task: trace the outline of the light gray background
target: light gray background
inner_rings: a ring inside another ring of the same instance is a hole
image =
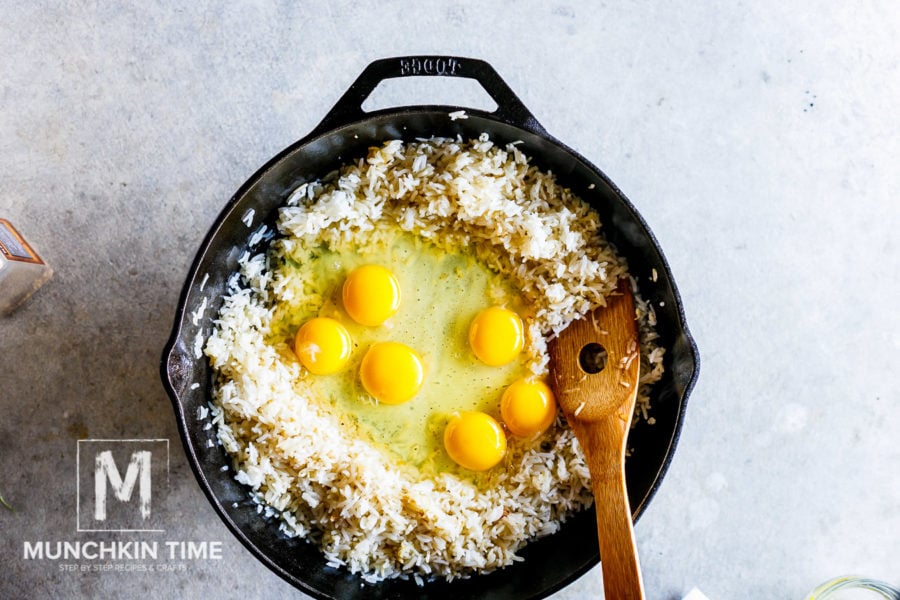
[[[549,131],[603,169],[632,199],[658,237],[671,263],[704,362],[672,468],[636,529],[648,598],[678,599],[696,584],[712,599],[801,598],[816,582],[853,571],[900,582],[900,471],[898,386],[900,264],[898,35],[900,10],[895,2],[597,2],[561,0],[481,2],[256,2],[223,7],[208,3],[6,2],[0,13],[0,214],[12,220],[57,271],[53,279],[16,313],[0,321],[0,490],[17,512],[0,509],[0,597],[159,597],[284,598],[298,595],[235,542],[204,499],[186,463],[157,368],[182,283],[201,239],[228,198],[261,164],[312,128],[368,62],[380,57],[413,53],[457,54],[488,59]],[[75,534],[75,453],[77,438],[165,438],[171,440],[170,539],[222,541],[224,560],[189,562],[185,574],[62,574],[55,563],[22,560],[23,541],[93,539]],[[471,86],[428,82],[378,90],[380,102],[481,103]],[[596,568],[556,598],[599,597],[602,577]]]

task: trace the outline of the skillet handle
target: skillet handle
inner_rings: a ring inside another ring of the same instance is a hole
[[[460,57],[433,55],[416,55],[381,59],[369,64],[314,130],[313,135],[365,118],[367,113],[360,107],[378,85],[386,79],[416,76],[461,77],[475,79],[496,103],[498,107],[491,115],[507,123],[546,137],[547,132],[490,64],[482,60]]]

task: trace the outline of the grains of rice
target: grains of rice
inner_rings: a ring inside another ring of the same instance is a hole
[[[203,297],[202,301],[199,307],[195,311],[192,315],[192,323],[195,327],[201,318],[207,307],[207,297]]]
[[[202,331],[198,331],[194,339],[193,347],[193,351],[194,357],[198,359],[202,358],[203,354],[204,342],[204,337]]]
[[[279,520],[284,534],[313,537],[330,565],[358,573],[369,583],[392,577],[411,577],[418,583],[430,577],[459,578],[500,568],[522,559],[515,553],[531,539],[554,533],[567,516],[592,502],[588,471],[576,439],[562,417],[537,439],[511,438],[504,462],[473,481],[450,473],[425,474],[406,464],[398,464],[387,451],[358,438],[341,426],[341,416],[326,402],[316,400],[309,379],[285,343],[273,344],[267,338],[275,304],[290,300],[291,289],[278,272],[285,249],[297,240],[339,247],[375,237],[389,227],[417,235],[449,251],[466,250],[514,284],[535,312],[527,327],[528,368],[545,377],[548,363],[546,340],[605,301],[628,271],[603,237],[597,214],[552,176],[535,168],[515,144],[498,147],[484,134],[476,140],[431,139],[405,143],[397,139],[371,149],[366,157],[321,180],[299,185],[279,212],[279,237],[265,254],[241,256],[241,273],[229,279],[228,294],[204,348],[216,373],[211,414],[219,442],[231,456],[236,479],[250,488],[251,498]],[[649,388],[662,374],[662,348],[654,346],[653,309],[636,296],[641,342],[641,374],[636,415],[647,419]]]

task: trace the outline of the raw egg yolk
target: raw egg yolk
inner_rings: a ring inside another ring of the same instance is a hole
[[[353,320],[362,325],[369,326],[378,326],[395,314],[399,307],[400,301],[400,289],[399,282],[391,271],[384,267],[377,265],[365,265],[352,270],[343,284],[342,297],[345,310]]]
[[[472,349],[477,358],[484,363],[491,366],[498,366],[506,364],[514,360],[524,347],[524,328],[522,320],[515,312],[499,306],[495,306],[481,310],[472,322],[469,329],[469,342]]]
[[[294,351],[301,363],[312,373],[318,375],[325,375],[337,372],[346,364],[350,357],[352,348],[352,341],[349,333],[343,325],[334,319],[322,317],[318,317],[304,323],[297,332],[294,342]]]
[[[444,431],[444,445],[449,456],[458,464],[464,468],[475,471],[483,471],[491,468],[501,461],[506,452],[507,446],[506,436],[500,424],[486,413],[475,411],[453,413]]]
[[[403,403],[413,398],[421,387],[424,380],[424,369],[420,358],[414,350],[402,344],[394,342],[380,342],[372,345],[363,357],[360,368],[360,377],[365,390],[382,403],[394,405]]]
[[[537,379],[520,379],[508,386],[501,397],[501,414],[503,421],[509,430],[514,434],[521,437],[528,437],[544,432],[553,422],[557,412],[555,399],[551,390],[544,382]]]

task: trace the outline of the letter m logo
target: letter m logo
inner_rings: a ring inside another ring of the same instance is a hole
[[[152,452],[146,450],[132,452],[124,480],[119,474],[111,450],[106,450],[96,454],[95,465],[95,502],[94,519],[98,521],[105,521],[107,517],[107,487],[112,487],[118,500],[124,502],[130,501],[136,482],[139,482],[140,513],[143,520],[148,519],[151,515],[152,482],[151,475],[151,466]]]
[[[77,531],[163,531],[162,521],[168,485],[168,440],[79,440],[77,450],[77,481],[78,495],[76,505]]]

